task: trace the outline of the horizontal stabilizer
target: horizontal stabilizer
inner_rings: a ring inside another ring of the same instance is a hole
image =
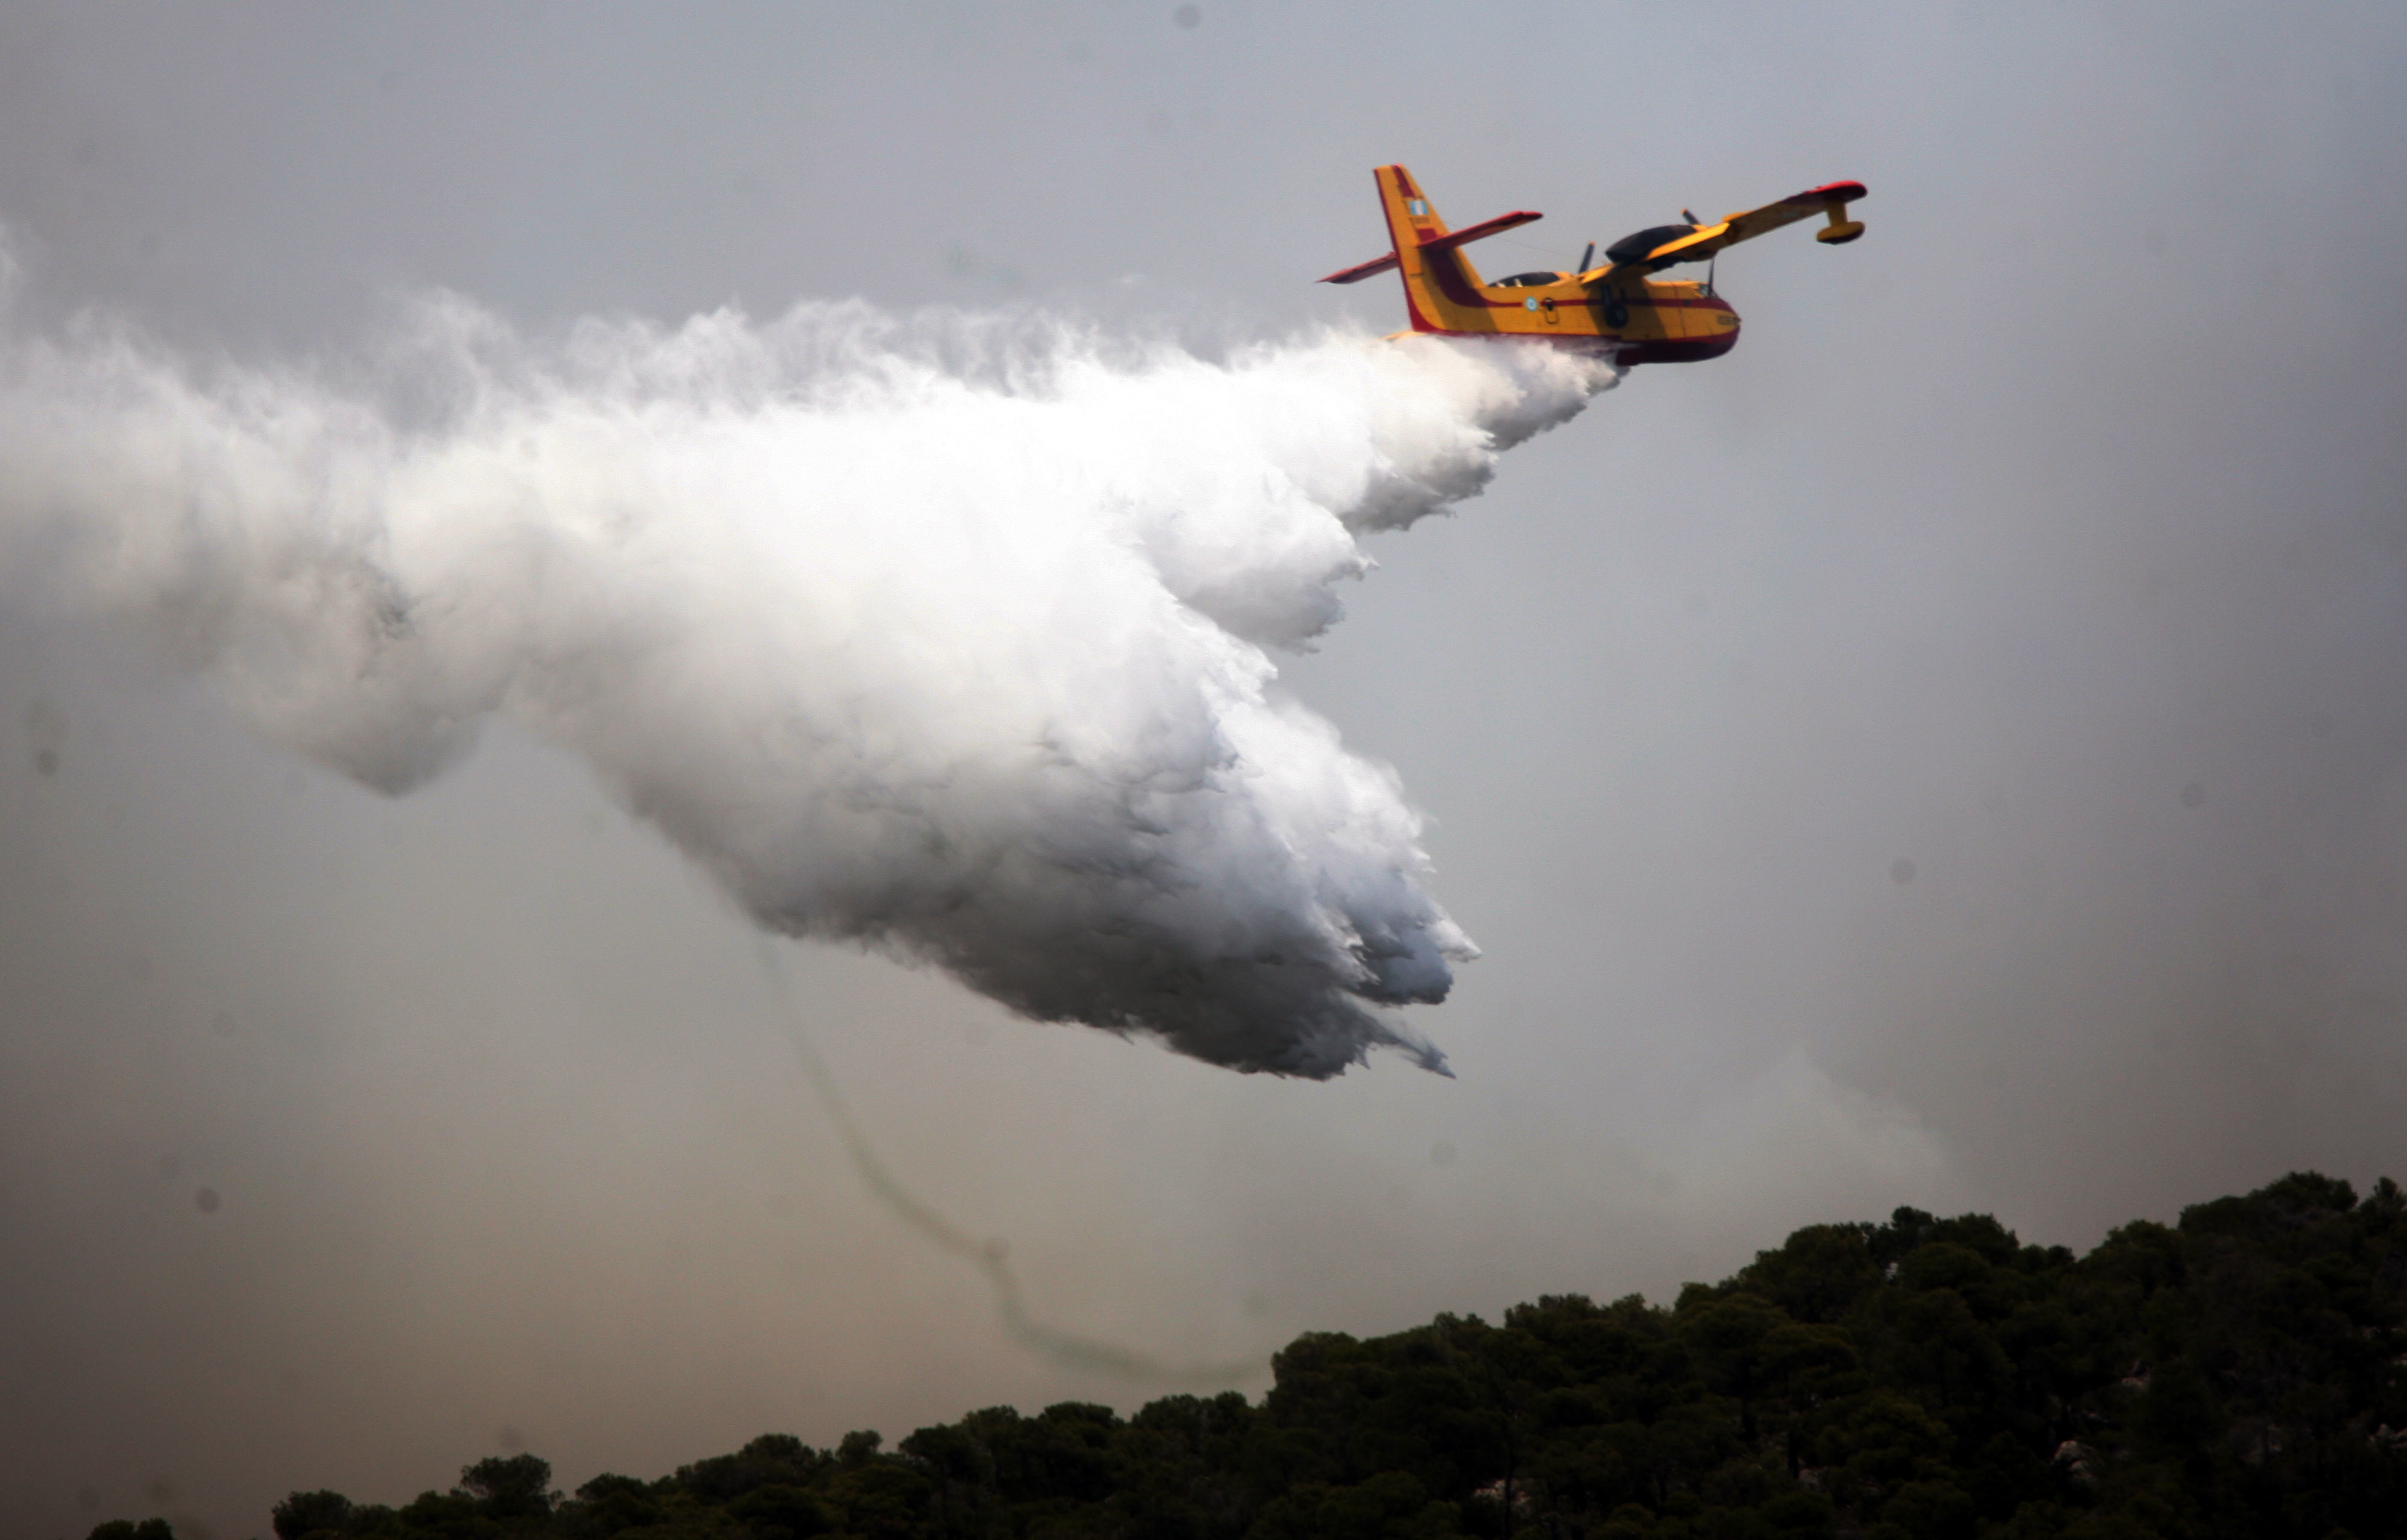
[[[1422,240],[1419,244],[1420,250],[1435,252],[1453,249],[1461,246],[1542,219],[1541,213],[1528,211],[1517,211],[1446,234]]]
[[[1337,284],[1350,284],[1396,268],[1399,264],[1398,258],[1391,253],[1375,260],[1333,273],[1317,281]]]

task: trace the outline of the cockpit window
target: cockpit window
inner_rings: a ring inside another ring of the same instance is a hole
[[[1639,261],[1650,251],[1663,245],[1694,233],[1699,227],[1689,224],[1672,224],[1645,229],[1628,236],[1607,247],[1605,254],[1609,262],[1618,265]]]
[[[1517,275],[1498,280],[1492,287],[1508,288],[1550,286],[1567,281],[1568,276],[1559,272],[1530,272]]]

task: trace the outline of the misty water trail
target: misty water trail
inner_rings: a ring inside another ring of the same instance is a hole
[[[1004,1327],[1016,1342],[1061,1367],[1154,1384],[1224,1391],[1259,1376],[1268,1363],[1261,1358],[1216,1363],[1166,1361],[1124,1347],[1051,1327],[1033,1316],[1009,1259],[1009,1245],[1002,1237],[980,1238],[955,1224],[914,1193],[888,1167],[851,1111],[769,940],[759,938],[759,956],[783,1028],[863,1188],[878,1202],[935,1246],[973,1264],[988,1281]]]
[[[1275,652],[1305,645],[1339,617],[1338,586],[1370,568],[1360,541],[1479,491],[1506,446],[1570,417],[1616,377],[1609,364],[1511,344],[1333,336],[1255,346],[1217,360],[1034,317],[885,316],[861,305],[807,305],[766,323],[722,312],[671,328],[592,320],[538,345],[462,301],[434,300],[365,356],[273,369],[196,362],[105,320],[38,334],[0,319],[0,583],[43,602],[114,615],[217,689],[270,737],[389,794],[419,785],[467,753],[484,718],[505,713],[586,757],[609,793],[679,845],[770,931],[862,944],[944,971],[1021,1014],[1150,1038],[1235,1069],[1325,1078],[1384,1046],[1442,1071],[1443,1055],[1391,1008],[1442,1000],[1473,945],[1429,893],[1419,819],[1391,770],[1346,751],[1334,728],[1277,688]]]

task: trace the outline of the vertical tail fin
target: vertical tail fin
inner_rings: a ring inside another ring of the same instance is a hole
[[[1400,164],[1381,166],[1374,171],[1394,246],[1400,256],[1424,242],[1447,233],[1449,227],[1435,212],[1407,168]]]
[[[1395,253],[1402,270],[1413,330],[1422,332],[1464,330],[1462,321],[1451,314],[1464,298],[1474,293],[1483,281],[1456,245],[1431,246],[1451,233],[1407,168],[1400,163],[1378,167],[1375,173]]]
[[[1491,332],[1513,329],[1498,325],[1494,313],[1500,302],[1482,297],[1483,280],[1461,253],[1462,246],[1540,219],[1534,211],[1515,211],[1455,232],[1438,216],[1406,166],[1392,163],[1374,171],[1390,234],[1390,254],[1329,275],[1319,281],[1347,285],[1392,269],[1401,271],[1414,332]],[[1545,301],[1545,322],[1554,324],[1553,300]]]
[[[1448,227],[1435,215],[1404,166],[1389,165],[1374,169],[1390,236],[1390,254],[1337,271],[1318,281],[1347,285],[1402,266],[1405,272],[1408,298],[1422,269],[1419,248],[1423,240],[1446,233]]]

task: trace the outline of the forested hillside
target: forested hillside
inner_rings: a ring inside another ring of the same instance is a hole
[[[1851,1535],[1969,1540],[1988,1536],[2407,1536],[2407,1200],[2386,1178],[2361,1203],[2347,1182],[2305,1174],[2184,1211],[2177,1225],[2126,1224],[2087,1255],[2024,1244],[1992,1219],[1898,1209],[1887,1222],[1810,1226],[1719,1285],[1690,1284],[1669,1307],[1563,1294],[1510,1308],[1500,1324],[1450,1316],[1382,1338],[1307,1334],[1279,1352],[1266,1396],[1167,1397],[1125,1419],[1097,1405],[977,1411],[885,1446],[876,1433],[854,1433],[826,1451],[778,1434],[651,1480],[605,1474],[563,1498],[537,1456],[485,1460],[403,1507],[355,1505],[333,1491],[295,1492],[272,1516],[281,1540],[346,1536],[783,1540],[810,1536],[1124,1537],[1166,1540]],[[102,1525],[93,1540],[166,1540],[164,1523]]]

